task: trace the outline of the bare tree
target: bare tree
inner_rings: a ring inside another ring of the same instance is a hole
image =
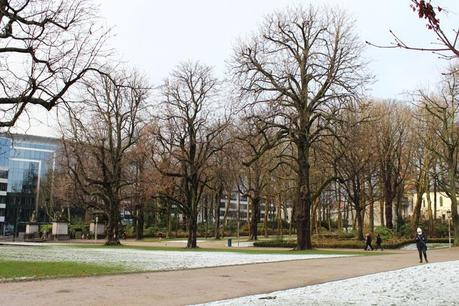
[[[351,202],[356,214],[358,237],[362,241],[364,238],[363,232],[364,228],[364,217],[366,209],[366,187],[368,179],[372,175],[374,160],[374,147],[371,146],[371,125],[366,121],[369,117],[368,112],[364,108],[347,112],[340,125],[343,135],[340,142],[333,146],[333,150],[336,154],[336,170],[343,188]]]
[[[123,72],[111,77],[100,75],[90,82],[86,82],[83,89],[82,98],[85,102],[68,111],[68,124],[63,131],[63,145],[66,157],[66,165],[72,178],[76,181],[81,191],[95,200],[92,205],[104,212],[108,219],[107,244],[119,244],[120,234],[120,207],[130,194],[124,190],[133,183],[127,174],[128,154],[139,138],[139,131],[143,121],[141,117],[148,94],[148,88],[144,79],[136,73]]]
[[[260,108],[271,111],[267,118],[259,118],[265,121],[267,128],[274,129],[280,141],[291,143],[294,147],[293,154],[288,158],[288,162],[297,174],[296,200],[294,209],[297,229],[297,250],[312,248],[310,228],[310,212],[312,203],[322,188],[312,189],[310,178],[310,152],[313,145],[324,137],[331,136],[329,128],[337,114],[353,99],[368,80],[368,76],[364,73],[365,65],[360,56],[363,46],[353,31],[353,24],[344,14],[325,8],[319,9],[312,7],[299,7],[272,14],[266,18],[258,34],[239,45],[235,50],[233,68],[235,80],[244,94],[250,96],[249,107]],[[325,180],[325,186],[331,180]]]
[[[394,103],[387,102],[375,105],[375,116],[380,118],[375,126],[377,143],[376,150],[379,168],[379,178],[383,195],[384,207],[381,212],[385,217],[385,226],[392,229],[393,225],[394,200],[403,192],[403,187],[410,166],[408,154],[409,156],[409,121],[412,115],[407,108],[402,105]],[[399,209],[394,209],[397,215],[400,222]],[[398,208],[400,201],[396,202]]]
[[[430,131],[432,131],[436,144],[429,146],[429,149],[437,160],[439,164],[439,185],[451,200],[451,214],[453,222],[455,237],[459,237],[459,223],[457,193],[458,167],[459,141],[459,129],[458,125],[459,107],[459,77],[456,71],[445,76],[442,85],[441,91],[437,94],[429,94],[424,92],[420,92],[421,100],[420,107],[429,115],[425,120]],[[455,245],[459,245],[459,239],[455,239]]]
[[[156,163],[157,168],[163,176],[174,178],[174,194],[161,194],[178,206],[187,219],[188,240],[187,248],[196,248],[198,207],[204,191],[211,178],[208,173],[207,167],[210,159],[215,153],[222,149],[222,144],[218,144],[215,140],[225,128],[227,124],[222,124],[212,115],[217,115],[212,107],[212,102],[217,90],[218,81],[213,75],[210,67],[197,63],[188,62],[180,65],[173,71],[162,87],[162,113],[159,119],[161,123],[156,135],[158,142],[158,155],[170,161],[165,168],[163,164]]]
[[[261,212],[261,205],[264,198],[265,200],[265,216],[267,216],[267,204],[265,191],[272,178],[271,171],[274,166],[273,155],[269,154],[270,152],[265,150],[266,140],[267,135],[265,135],[263,129],[257,125],[258,121],[249,115],[249,118],[242,118],[239,126],[238,141],[241,161],[240,184],[244,193],[250,200],[250,213],[249,240],[258,240],[258,230],[257,225],[260,220]]]
[[[107,53],[102,49],[108,35],[96,22],[94,5],[86,0],[49,0],[45,1],[15,0],[0,0],[0,111],[2,115],[0,122],[0,127],[9,127],[14,125],[22,113],[26,112],[30,105],[39,105],[49,110],[59,103],[65,101],[68,92],[87,72],[101,69],[98,58]]]

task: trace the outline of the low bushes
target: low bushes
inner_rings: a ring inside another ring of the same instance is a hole
[[[364,249],[364,242],[362,241],[348,239],[350,240],[317,240],[312,242],[314,248],[337,248],[360,249]],[[277,247],[284,248],[296,248],[296,242],[292,240],[287,241],[285,240],[272,240],[270,241],[258,241],[254,243],[254,247],[266,247],[273,248]],[[391,240],[383,241],[382,248],[389,249],[396,249],[404,246],[408,244],[413,243],[413,240],[401,239],[403,240]],[[433,240],[428,242],[434,242]]]

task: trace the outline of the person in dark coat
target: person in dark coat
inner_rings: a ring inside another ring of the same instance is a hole
[[[419,253],[420,263],[424,262],[423,261],[422,256],[423,254],[426,263],[428,263],[427,254],[426,255],[427,247],[427,239],[425,235],[423,234],[421,229],[419,228],[417,228],[417,233],[415,239],[417,248]]]
[[[375,250],[378,250],[378,248],[382,250],[380,251],[383,251],[382,244],[382,239],[379,233],[378,235],[377,233],[376,244]]]
[[[373,250],[373,248],[371,244],[372,242],[372,238],[370,233],[367,233],[365,241],[365,249],[363,250]]]

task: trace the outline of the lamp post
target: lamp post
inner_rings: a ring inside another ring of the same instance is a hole
[[[445,213],[447,213],[448,223],[448,234],[449,248],[451,248],[451,231],[450,227],[451,221],[451,211],[449,210]]]
[[[95,236],[95,241],[97,242],[98,222],[98,216],[96,216],[95,221],[95,226],[94,230]]]

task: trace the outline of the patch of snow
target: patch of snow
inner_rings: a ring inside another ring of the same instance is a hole
[[[131,271],[146,271],[169,270],[235,265],[308,259],[342,257],[351,255],[335,254],[297,254],[251,254],[224,252],[168,251],[107,248],[85,248],[54,246],[43,246],[39,247],[31,246],[10,246],[0,246],[0,259],[20,261],[66,261],[73,262],[92,263],[104,265],[114,265],[123,267]]]
[[[215,306],[220,305],[459,305],[459,261],[446,262],[429,264],[393,271],[380,273],[299,288],[273,292],[269,294],[262,294],[213,302],[201,305]]]

